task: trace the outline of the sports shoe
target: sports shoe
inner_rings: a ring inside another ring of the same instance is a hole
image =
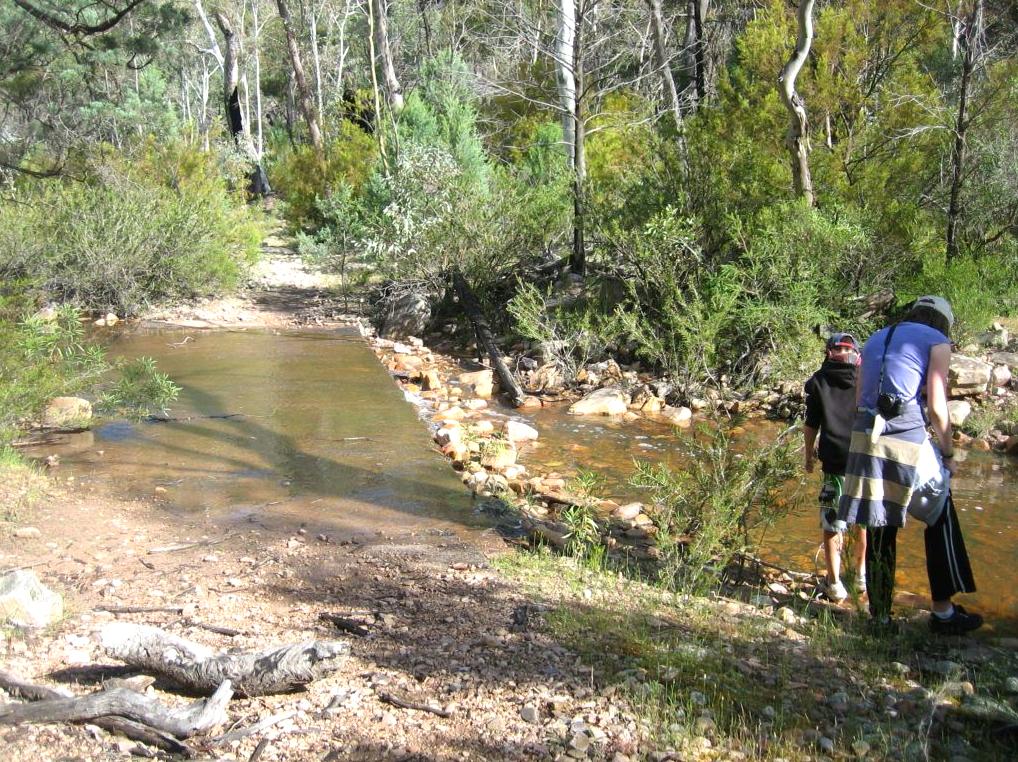
[[[932,613],[929,620],[929,628],[932,633],[950,635],[960,635],[977,629],[982,626],[984,619],[979,613],[968,613],[961,605],[955,605],[951,618],[943,619]]]
[[[856,582],[856,589],[859,594],[867,593],[867,587],[865,575],[858,575]]]
[[[826,594],[829,600],[836,602],[844,601],[848,597],[848,593],[845,587],[839,579],[832,583],[828,582],[826,585]]]

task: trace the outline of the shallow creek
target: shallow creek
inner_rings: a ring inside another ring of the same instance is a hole
[[[36,455],[61,454],[64,474],[82,482],[112,484],[121,496],[154,498],[172,512],[204,511],[230,521],[299,520],[311,531],[351,536],[410,529],[425,516],[449,533],[484,525],[445,459],[432,447],[427,431],[356,331],[300,332],[217,331],[154,329],[123,334],[110,345],[114,355],[153,357],[183,390],[166,423],[111,422],[91,432],[68,436],[62,445],[37,448]],[[607,496],[622,501],[644,497],[627,483],[636,458],[683,468],[693,432],[642,419],[628,423],[566,415],[564,406],[520,413],[499,411],[528,421],[540,430],[540,445],[522,454],[524,464],[570,475],[582,467],[604,476]],[[994,617],[999,628],[1013,630],[1018,624],[1018,593],[1009,571],[1018,566],[1016,499],[1018,495],[1018,464],[994,453],[964,452],[954,491],[980,591],[966,602]],[[764,537],[765,554],[774,561],[799,570],[814,571],[819,532],[815,506],[818,473],[789,486],[790,515]],[[912,521],[899,540],[899,587],[922,595],[926,592],[922,528]],[[746,426],[737,447],[772,438],[783,428],[774,422],[755,421]]]
[[[420,530],[457,532],[466,527],[486,526],[486,522],[472,511],[471,500],[441,454],[434,451],[425,428],[355,329],[329,332],[277,333],[249,331],[141,330],[119,336],[110,346],[111,355],[152,357],[183,391],[169,412],[171,422],[111,422],[85,434],[71,435],[63,446],[36,448],[39,454],[59,453],[61,458],[60,476],[111,485],[121,497],[154,499],[172,512],[206,512],[225,522],[244,522],[304,524],[308,532],[322,532],[338,538]]]

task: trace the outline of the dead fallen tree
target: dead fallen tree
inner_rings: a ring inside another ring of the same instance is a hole
[[[115,621],[104,628],[101,637],[102,645],[109,655],[131,666],[162,675],[195,692],[208,694],[225,681],[229,681],[239,695],[254,696],[290,692],[336,670],[350,651],[349,645],[339,641],[310,641],[257,651],[217,654],[205,646],[191,642],[152,626]]]
[[[33,703],[0,705],[0,724],[14,725],[27,722],[35,723],[88,722],[107,730],[170,752],[192,756],[195,751],[181,741],[226,723],[226,710],[234,691],[228,680],[221,684],[210,697],[196,701],[184,708],[170,709],[155,699],[125,687],[117,687],[77,697],[67,691],[29,683],[8,673],[0,672],[0,686],[12,696],[25,699]]]
[[[495,342],[490,328],[481,308],[480,304],[463,275],[458,270],[452,273],[453,284],[465,313],[473,325],[479,346],[487,352],[502,389],[509,398],[514,407],[519,407],[523,402],[525,394],[505,363]]]

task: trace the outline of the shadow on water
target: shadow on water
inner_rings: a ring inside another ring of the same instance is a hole
[[[150,356],[183,389],[168,422],[112,423],[97,429],[88,447],[69,446],[63,460],[81,481],[103,481],[127,496],[152,498],[181,513],[205,512],[213,519],[279,521],[285,519],[334,534],[382,532],[438,522],[449,527],[483,527],[487,523],[472,510],[470,497],[432,445],[425,428],[356,332],[283,334],[256,332],[145,331],[121,337],[110,351],[123,356]]]

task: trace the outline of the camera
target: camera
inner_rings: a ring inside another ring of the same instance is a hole
[[[882,417],[886,420],[892,419],[900,415],[904,412],[906,401],[900,396],[896,394],[884,393],[880,393],[877,399],[877,407]]]

